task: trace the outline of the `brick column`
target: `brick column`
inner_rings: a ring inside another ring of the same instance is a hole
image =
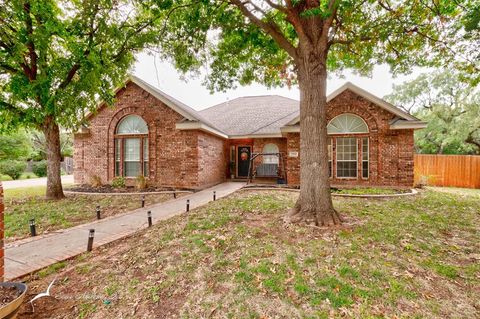
[[[3,214],[4,210],[3,193],[3,189],[1,181],[0,182],[0,282],[2,282],[4,278],[4,218]]]

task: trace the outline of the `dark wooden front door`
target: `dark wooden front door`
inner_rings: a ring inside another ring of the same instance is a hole
[[[251,155],[251,147],[249,146],[240,146],[238,147],[237,158],[237,176],[240,177],[248,177],[248,173]]]

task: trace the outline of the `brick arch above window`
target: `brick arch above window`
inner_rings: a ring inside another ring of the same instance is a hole
[[[145,115],[144,113],[145,113],[144,109],[136,107],[127,107],[122,109],[121,109],[114,114],[111,118],[109,122],[108,127],[109,136],[111,139],[114,135],[116,131],[117,127],[124,118],[131,115],[140,117],[145,121],[147,126],[150,132],[153,123],[151,123]]]
[[[116,130],[116,134],[148,134],[148,125],[144,119],[140,116],[135,114],[131,114],[122,118],[117,125]]]
[[[369,129],[367,123],[363,119],[363,118],[355,114],[349,113],[344,113],[335,117],[329,122],[327,126],[327,130],[328,134],[364,134],[369,133]]]
[[[353,106],[341,106],[343,107],[336,106],[338,107],[329,108],[327,115],[327,124],[336,117],[343,114],[352,114],[357,116],[361,118],[365,122],[368,127],[369,134],[378,132],[379,125],[378,125],[377,120],[369,111],[364,108],[357,107]]]

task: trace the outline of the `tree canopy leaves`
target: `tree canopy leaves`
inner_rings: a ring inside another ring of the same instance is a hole
[[[432,66],[455,61],[454,40],[460,37],[459,28],[464,28],[456,21],[466,14],[461,1],[454,2],[450,1],[421,2],[411,0],[390,2],[378,0],[359,1],[355,0],[327,1],[316,1],[316,6],[307,1],[231,1],[209,0],[200,1],[180,0],[170,6],[179,8],[171,13],[166,29],[166,33],[161,42],[163,58],[173,62],[182,72],[203,70],[206,74],[205,83],[212,91],[229,89],[238,83],[245,84],[258,81],[268,86],[289,85],[295,83],[300,43],[309,41],[306,30],[314,19],[332,19],[328,32],[328,54],[327,63],[329,72],[340,72],[347,68],[368,75],[375,64],[388,63],[393,72],[408,72],[414,65]]]
[[[0,115],[2,119],[0,126],[14,125],[18,124],[40,128],[48,117],[53,118],[56,123],[68,128],[75,127],[82,120],[83,114],[89,110],[94,110],[99,99],[111,102],[113,89],[123,81],[129,68],[134,60],[134,53],[155,41],[157,34],[149,28],[158,17],[141,5],[139,1],[113,1],[108,0],[66,1],[43,0],[21,1],[1,1],[0,22]]]
[[[411,113],[428,123],[427,128],[417,131],[415,137],[415,143],[420,153],[459,154],[480,154],[480,89],[467,83],[461,81],[461,74],[447,70],[442,70],[423,74],[413,80],[394,86],[393,93],[385,97],[389,101]]]
[[[32,151],[32,144],[28,133],[23,130],[20,130],[9,133],[11,134],[0,134],[0,161],[7,160],[25,160],[31,155]]]

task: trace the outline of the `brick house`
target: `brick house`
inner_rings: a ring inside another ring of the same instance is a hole
[[[180,188],[201,189],[224,181],[231,178],[242,179],[251,178],[256,181],[276,181],[295,186],[299,184],[300,150],[299,101],[277,96],[242,97],[200,111],[196,111],[137,78],[132,76],[116,93],[116,102],[112,108],[101,103],[96,113],[88,116],[88,125],[75,134],[74,143],[74,178],[76,183],[88,183],[93,176],[100,178],[103,183],[110,183],[116,176],[124,176],[129,183],[140,175],[145,176],[151,185]],[[425,127],[425,123],[379,98],[350,83],[347,83],[328,96],[329,166],[332,186],[352,185],[410,187],[413,183],[414,130]]]

